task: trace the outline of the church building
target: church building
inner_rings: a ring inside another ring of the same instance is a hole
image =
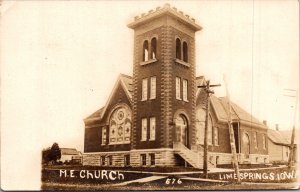
[[[181,166],[188,165],[199,168],[203,168],[203,151],[206,93],[196,86],[207,84],[203,76],[196,77],[195,71],[196,67],[195,58],[195,32],[202,30],[192,17],[167,4],[134,18],[133,22],[127,26],[134,31],[134,47],[133,76],[120,74],[117,81],[105,106],[84,119],[85,127],[83,165],[112,166]],[[232,103],[232,112],[235,141],[239,163],[268,163],[267,127],[238,106]],[[221,164],[231,164],[232,158],[229,139],[228,118],[228,106],[226,98],[218,98],[212,95],[210,104],[208,134],[208,167],[215,167]]]

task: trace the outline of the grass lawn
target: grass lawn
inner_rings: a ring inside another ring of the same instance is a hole
[[[291,169],[284,167],[272,167],[263,169],[251,170],[241,170],[242,175],[246,173],[249,175],[250,173],[257,174],[261,176],[264,174],[267,175],[273,174],[274,178],[273,180],[262,178],[264,179],[257,178],[253,179],[245,178],[241,180],[243,184],[236,184],[234,178],[226,178],[227,183],[222,183],[214,182],[189,180],[183,179],[184,177],[195,178],[203,178],[203,175],[200,169],[180,167],[105,167],[93,166],[83,166],[77,165],[75,166],[58,165],[54,166],[44,166],[42,170],[42,189],[47,190],[58,190],[62,189],[77,190],[155,190],[213,190],[258,189],[291,189],[298,185],[296,179],[287,177],[288,173],[294,173],[296,169],[295,167]],[[80,178],[79,175],[81,170],[86,170],[93,172],[100,170],[114,171],[118,171],[124,175],[124,179],[119,181],[115,180],[114,181],[91,178]],[[120,183],[153,176],[158,175],[157,172],[166,174],[164,178],[153,181],[141,183],[132,183],[121,186],[115,185]],[[209,173],[209,179],[220,180],[220,174],[223,178],[227,174],[232,175],[234,172],[228,172],[226,173]],[[60,170],[74,170],[75,176],[74,178],[66,177],[61,177]],[[166,179],[172,179],[176,181],[174,184],[166,184]],[[181,175],[169,174],[173,172],[182,172],[187,174]],[[176,182],[181,178],[181,183],[179,184]],[[281,177],[278,180],[275,176]],[[197,172],[192,174],[187,172]]]

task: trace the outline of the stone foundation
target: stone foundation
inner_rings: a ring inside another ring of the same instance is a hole
[[[102,165],[101,161],[101,157],[105,157],[106,161],[104,166],[110,166],[108,163],[108,157],[111,156],[112,160],[112,164],[111,166],[121,167],[125,166],[125,155],[130,155],[130,166],[136,167],[141,166],[151,166],[150,158],[150,154],[154,154],[155,158],[155,165],[151,165],[154,166],[174,166],[179,165],[178,159],[175,155],[172,149],[147,149],[143,150],[135,150],[120,152],[109,152],[89,153],[85,153],[83,156],[83,165],[98,166]],[[141,158],[142,153],[146,155],[146,165],[142,165]]]
[[[167,149],[155,149],[135,150],[120,152],[109,152],[87,153],[83,154],[83,165],[100,166],[102,165],[102,160],[101,156],[105,158],[105,166],[124,167],[125,165],[125,155],[130,155],[130,166],[134,167],[145,166],[147,167],[152,166],[178,166],[182,165],[182,160],[179,156],[175,155],[173,149],[165,148]],[[217,165],[228,164],[232,163],[232,153],[212,153],[208,152],[208,167],[216,167]],[[260,164],[269,163],[269,155],[254,154],[250,154],[248,159],[245,158],[244,154],[238,154],[239,163]],[[155,158],[155,165],[151,165],[150,158],[150,154],[154,154]],[[203,152],[198,152],[198,157],[202,157],[198,159],[201,165],[203,161]],[[141,156],[143,153],[146,157],[146,165],[142,165]],[[108,161],[110,156],[113,164],[109,165]]]

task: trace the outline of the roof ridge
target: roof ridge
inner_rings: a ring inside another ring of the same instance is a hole
[[[133,77],[129,75],[121,73],[120,72],[120,76],[127,77],[127,78],[131,78],[132,80]]]
[[[103,110],[104,106],[102,106],[102,107],[91,114],[85,118],[83,119],[96,118],[92,116],[94,115],[100,111]]]

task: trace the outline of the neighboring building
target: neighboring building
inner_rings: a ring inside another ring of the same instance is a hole
[[[67,162],[72,162],[70,161],[81,163],[82,161],[82,155],[80,151],[78,151],[74,148],[60,148],[61,152],[61,157],[59,161],[64,162],[62,163]]]
[[[268,132],[268,139],[269,155],[269,159],[270,163],[277,162],[288,162],[290,150],[290,143],[284,136],[281,131],[277,130],[273,130],[269,129]]]
[[[135,17],[135,21],[127,26],[134,30],[134,52],[133,77],[125,75],[120,75],[105,106],[84,120],[85,124],[84,154],[83,165],[122,166],[176,166],[185,165],[187,161],[192,166],[201,168],[203,161],[203,150],[204,120],[206,96],[197,86],[206,84],[204,78],[195,76],[195,32],[201,30],[200,26],[195,23],[195,19],[166,4],[163,8],[159,8],[139,17]],[[236,146],[239,157],[240,163],[259,163],[268,162],[268,156],[267,127],[233,103],[232,107],[233,125],[236,141]],[[227,113],[228,109],[225,98],[219,98],[212,96],[209,120],[209,166],[211,167],[217,164],[230,164],[232,159],[229,140],[228,121]]]
[[[300,135],[299,129],[295,129],[295,133],[294,146],[294,159],[297,163],[298,162],[299,156],[298,146],[299,144],[299,133]],[[286,140],[287,140],[289,144],[291,144],[292,130],[288,130],[284,131],[281,131],[281,133]]]
[[[236,151],[239,159],[239,163],[269,163],[267,136],[267,126],[259,121],[257,119],[237,105],[231,101],[231,110],[232,124],[234,132]],[[228,119],[228,114],[229,108],[227,99],[223,97],[219,98],[212,95],[210,98],[209,126],[208,133],[209,154],[212,165],[223,164],[231,164],[231,149],[229,140]],[[197,144],[204,145],[204,139],[205,115],[205,104],[206,98],[205,93],[202,89],[197,97],[196,118],[196,130],[201,131],[197,135]]]

